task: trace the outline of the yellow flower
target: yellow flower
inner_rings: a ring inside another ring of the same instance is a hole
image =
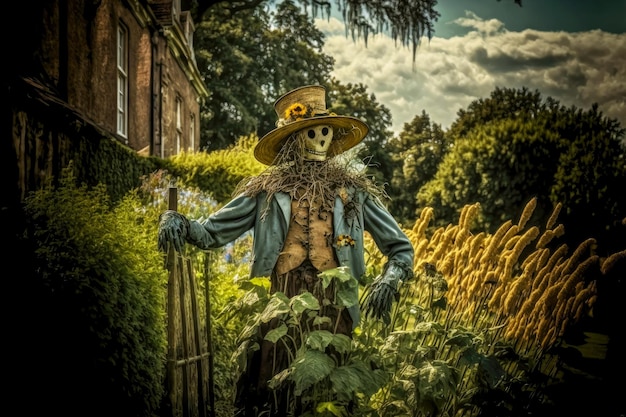
[[[300,120],[306,117],[308,113],[308,109],[305,105],[298,103],[294,103],[286,109],[285,114],[285,118],[289,120],[293,120],[295,121]]]
[[[345,187],[341,187],[338,194],[339,196],[345,205],[347,203],[349,195]]]
[[[353,246],[355,245],[355,241],[351,236],[342,234],[337,237],[336,243],[338,247],[347,246]]]

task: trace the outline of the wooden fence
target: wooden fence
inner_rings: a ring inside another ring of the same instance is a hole
[[[186,257],[170,248],[167,255],[167,267],[169,272],[167,308],[168,337],[166,389],[169,408],[172,417],[214,417],[213,366],[213,356],[211,334],[208,262],[205,262],[204,280],[204,297],[199,294],[194,267],[190,258]],[[177,188],[169,188],[169,208],[177,211]]]

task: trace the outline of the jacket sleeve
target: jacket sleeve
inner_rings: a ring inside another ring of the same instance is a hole
[[[202,249],[211,249],[221,247],[233,241],[239,237],[244,233],[254,227],[256,216],[256,209],[257,199],[240,195],[233,199],[223,207],[211,215],[206,219],[201,221],[195,220],[190,220],[190,230],[188,238],[189,243],[193,244]]]
[[[389,264],[394,264],[399,267],[404,271],[402,280],[411,279],[413,274],[414,249],[408,237],[402,230],[396,221],[379,199],[373,196],[368,196],[365,200],[363,204],[364,227],[371,235],[379,249],[388,259],[388,263],[384,269],[386,270]]]

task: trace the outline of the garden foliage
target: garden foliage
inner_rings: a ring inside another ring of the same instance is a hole
[[[564,233],[563,226],[556,223],[560,207],[555,210],[542,228],[526,225],[537,203],[533,199],[527,203],[519,220],[504,222],[494,234],[472,231],[471,226],[480,209],[477,204],[464,207],[459,224],[436,229],[432,235],[426,233],[434,212],[428,208],[407,232],[416,249],[415,278],[401,285],[399,302],[394,305],[390,327],[365,317],[350,341],[338,339],[338,335],[302,327],[302,316],[324,321],[317,313],[319,309],[306,293],[290,300],[280,293],[268,294],[268,279],[239,280],[240,297],[219,314],[217,321],[239,323],[238,347],[232,355],[238,372],[245,371],[245,351],[259,348],[257,327],[273,318],[284,324],[266,338],[292,347],[292,366],[271,381],[276,385],[291,383],[293,396],[305,396],[310,415],[406,416],[499,415],[515,409],[525,412],[553,411],[546,390],[549,384],[559,379],[560,361],[555,353],[568,329],[592,313],[596,297],[596,278],[626,256],[622,251],[602,260],[591,251],[593,239],[583,242],[572,252],[564,245],[549,250],[550,241]],[[381,271],[384,260],[373,241],[368,240],[368,282]],[[323,279],[355,280],[339,268],[322,274]],[[341,350],[341,361],[326,352],[325,348],[335,342]],[[342,309],[345,304],[339,297],[328,302]],[[361,287],[361,298],[369,288]]]
[[[58,187],[49,186],[30,195],[25,203],[28,226],[24,238],[32,252],[23,256],[32,261],[25,265],[24,275],[30,279],[29,289],[35,296],[34,310],[37,314],[32,330],[36,334],[43,357],[39,358],[38,374],[34,380],[38,388],[37,401],[32,407],[43,407],[46,411],[55,410],[69,416],[152,416],[159,410],[163,392],[166,344],[165,324],[165,301],[167,278],[162,259],[156,250],[154,213],[145,207],[132,192],[115,205],[110,202],[105,186],[98,186],[92,189],[77,185],[67,170]]]
[[[341,360],[327,354],[326,347],[340,340],[332,335],[301,326],[303,316],[322,320],[316,306],[303,300],[286,300],[280,293],[269,294],[266,279],[247,279],[251,237],[246,235],[232,245],[234,256],[227,261],[222,251],[214,251],[210,259],[211,293],[217,295],[214,305],[215,342],[223,369],[219,371],[220,410],[230,414],[234,379],[246,366],[242,359],[248,349],[258,349],[257,328],[269,319],[280,320],[285,324],[267,335],[272,341],[292,346],[292,367],[275,378],[273,384],[292,384],[292,392],[320,415],[342,415],[351,409],[352,415],[375,416],[420,415],[426,416],[461,415],[472,416],[487,412],[502,413],[511,408],[536,411],[550,408],[545,389],[560,376],[560,362],[556,353],[568,329],[592,314],[597,298],[597,279],[610,271],[612,266],[626,255],[623,251],[601,258],[593,252],[595,240],[590,238],[572,250],[559,240],[565,233],[564,225],[558,223],[561,204],[540,223],[531,221],[538,202],[534,197],[517,210],[522,213],[517,221],[506,219],[491,233],[477,222],[483,208],[478,204],[467,205],[461,211],[459,223],[433,229],[434,210],[426,206],[412,228],[406,230],[416,250],[414,270],[417,278],[402,285],[400,299],[395,308],[391,327],[364,318],[348,346],[341,344]],[[370,240],[367,247],[367,276],[362,278],[361,294],[366,292],[368,283],[380,272],[385,260]],[[342,272],[334,270],[325,275],[338,279]]]
[[[170,174],[177,180],[175,186],[190,188],[196,188],[210,194],[214,200],[222,203],[228,200],[237,184],[245,178],[259,173],[265,166],[253,158],[252,149],[258,139],[255,134],[245,137],[241,137],[237,143],[226,149],[218,150],[213,152],[181,153],[170,158],[171,167]]]

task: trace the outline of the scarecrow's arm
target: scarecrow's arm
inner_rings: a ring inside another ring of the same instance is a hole
[[[203,250],[221,247],[234,240],[253,227],[256,217],[256,199],[240,195],[204,220],[191,220],[176,211],[167,210],[160,216],[158,236],[158,248],[166,252],[168,243],[172,245],[175,250],[182,251],[186,242],[192,244]]]
[[[414,250],[410,241],[395,220],[383,205],[378,198],[372,197],[367,199],[364,204],[364,214],[365,228],[371,235],[382,253],[388,257],[388,263],[384,266],[383,271],[372,283],[362,307],[366,316],[382,319],[387,325],[390,321],[390,313],[393,302],[397,300],[399,283],[413,278],[412,268],[414,255]]]
[[[399,294],[398,289],[399,282],[403,281],[412,276],[412,273],[408,271],[406,267],[401,264],[391,261],[385,266],[385,271],[372,282],[369,292],[363,306],[365,315],[383,320],[384,324],[389,324],[391,308],[394,301],[398,301]]]

